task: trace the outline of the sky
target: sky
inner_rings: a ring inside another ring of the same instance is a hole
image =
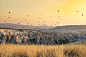
[[[47,24],[47,26],[56,26],[71,25],[86,25],[86,16],[85,18],[86,14],[86,0],[0,0],[0,23],[10,23],[19,24],[17,23],[25,25],[31,25],[31,24],[35,26],[39,26],[42,25]],[[60,18],[57,17],[59,16]],[[59,13],[58,11],[59,9]],[[83,17],[82,15],[83,13]],[[8,18],[9,17],[11,18]]]

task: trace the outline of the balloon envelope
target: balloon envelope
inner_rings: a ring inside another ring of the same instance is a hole
[[[9,19],[11,18],[9,17],[8,17]]]
[[[59,13],[59,10],[58,11]]]
[[[83,14],[82,15],[83,17]]]
[[[51,15],[50,17],[52,17]]]
[[[60,16],[57,17],[60,18]]]

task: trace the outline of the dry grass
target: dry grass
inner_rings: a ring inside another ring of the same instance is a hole
[[[70,46],[65,46],[64,48],[64,52],[62,53],[64,53],[66,57],[86,57],[86,45],[68,45]]]
[[[82,45],[76,45],[72,46],[74,45],[67,46],[63,45],[59,45],[59,47],[57,46],[51,46],[47,45],[49,46],[45,45],[16,45],[10,44],[12,45],[8,44],[8,45],[3,44],[1,45],[0,46],[0,57],[86,57],[86,46]]]

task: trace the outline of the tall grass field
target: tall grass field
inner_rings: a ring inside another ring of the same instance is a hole
[[[21,45],[7,44],[8,45],[4,44],[1,44],[0,47],[0,57],[86,57],[86,45],[55,45],[57,46],[51,45]]]

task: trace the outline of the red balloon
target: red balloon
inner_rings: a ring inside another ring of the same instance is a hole
[[[9,17],[8,17],[9,19],[11,18]]]

